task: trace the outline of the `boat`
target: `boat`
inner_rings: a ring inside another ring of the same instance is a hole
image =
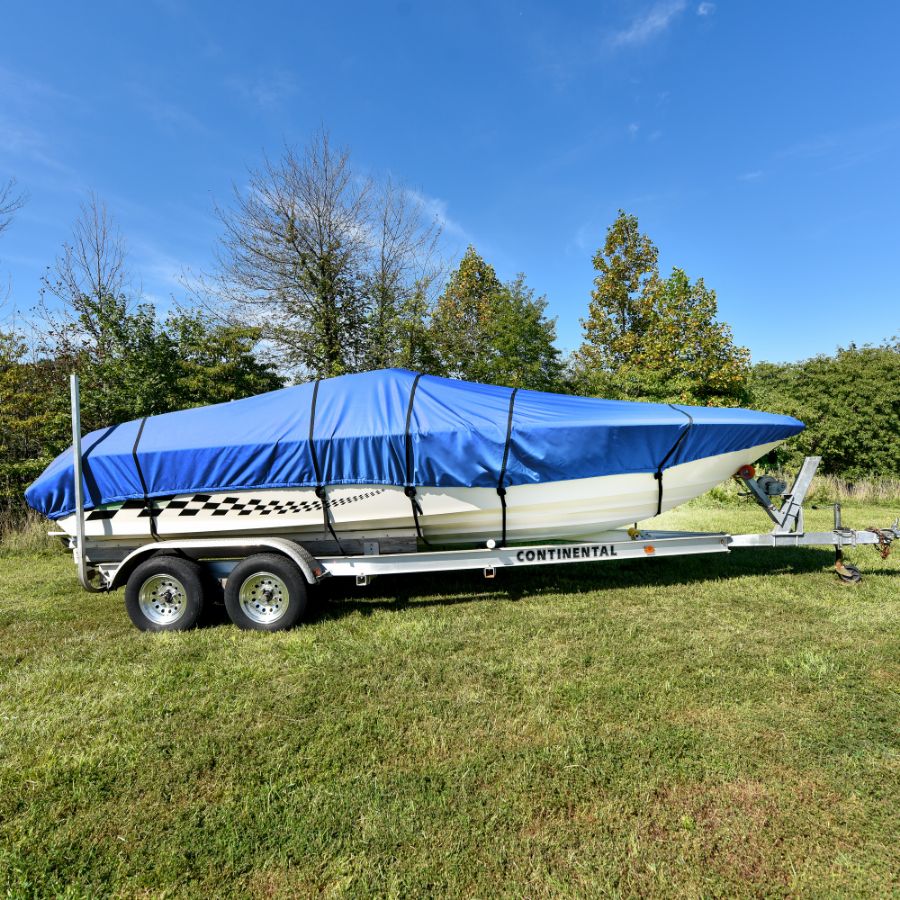
[[[118,556],[149,541],[189,538],[278,536],[319,548],[332,545],[340,552],[359,552],[369,542],[410,552],[428,547],[494,546],[539,541],[588,541],[619,526],[646,520],[708,491],[804,429],[797,419],[753,410],[605,400],[479,384],[395,368],[314,381],[240,400],[153,416],[94,431],[82,440],[84,526],[95,560],[102,545]],[[63,452],[26,491],[27,503],[74,537],[77,521],[73,452]]]

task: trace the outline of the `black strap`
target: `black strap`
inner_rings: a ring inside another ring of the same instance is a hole
[[[507,508],[505,478],[510,448],[512,431],[514,404],[518,388],[514,388],[510,394],[505,445],[498,481],[497,492],[500,498],[502,510],[502,528],[501,547],[506,545],[507,529]]]
[[[132,450],[132,455],[134,463],[140,482],[143,493],[144,508],[148,511],[150,530],[151,535],[154,541],[159,541],[156,524],[156,512],[152,507],[149,497],[148,487],[139,461],[138,452],[138,448],[147,418],[146,416],[141,419]]]
[[[419,520],[422,510],[417,498],[417,493],[414,481],[414,459],[412,437],[410,429],[415,395],[418,385],[423,373],[417,373],[412,386],[407,410],[405,430],[405,476],[404,493],[410,499],[417,537],[427,546],[432,546],[422,532]]]
[[[314,386],[310,411],[309,435],[308,440],[316,481],[315,494],[322,506],[324,529],[330,533],[336,543],[341,554],[346,555],[345,551],[334,529],[329,512],[329,505],[327,501],[326,487],[323,482],[322,473],[314,441],[314,431],[318,392],[321,379],[316,379]]]
[[[692,416],[685,410],[678,407],[670,403],[670,407],[686,416],[688,420],[688,425],[679,435],[675,442],[658,466],[654,476],[658,483],[658,503],[657,510],[655,515],[660,515],[663,499],[663,471],[665,466],[668,461],[675,453],[690,431],[694,423]]]

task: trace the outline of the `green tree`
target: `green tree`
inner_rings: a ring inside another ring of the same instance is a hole
[[[21,510],[23,490],[55,456],[70,444],[71,430],[67,376],[74,371],[81,378],[82,428],[89,431],[124,421],[193,406],[223,402],[282,387],[283,382],[259,342],[259,334],[254,328],[212,324],[194,311],[172,314],[161,326],[152,307],[144,305],[125,317],[117,326],[117,340],[108,354],[99,359],[83,348],[74,352],[60,351],[54,356],[30,354],[24,341],[16,335],[0,332],[0,505],[7,510]]]
[[[163,332],[173,354],[176,365],[169,382],[167,404],[173,409],[230,401],[280,388],[285,383],[275,369],[273,355],[261,342],[260,330],[255,327],[213,323],[195,311],[172,313],[166,321]]]
[[[496,304],[493,308],[488,330],[488,342],[491,348],[489,381],[507,386],[549,391],[560,390],[562,369],[559,351],[555,345],[556,335],[555,320],[546,316],[547,300],[543,297],[535,297],[533,290],[526,285],[524,275],[520,273],[514,280],[503,285]]]
[[[394,365],[401,351],[403,319],[421,282],[429,280],[439,228],[415,194],[386,181],[379,185],[353,171],[348,150],[337,150],[322,131],[301,151],[287,146],[279,159],[250,174],[248,190],[235,189],[234,203],[228,208],[216,208],[224,230],[219,243],[218,266],[211,279],[200,280],[199,292],[208,306],[231,316],[235,323],[256,325],[281,364],[299,377],[326,377]]]
[[[477,381],[488,381],[491,364],[492,349],[490,345],[492,315],[495,307],[499,305],[502,285],[493,267],[480,256],[473,246],[469,246],[438,299],[431,323],[431,330],[443,373],[452,378],[466,378]]]
[[[807,455],[822,456],[821,471],[853,480],[878,475],[895,477],[900,470],[900,342],[896,338],[876,347],[869,346],[840,348],[834,356],[822,355],[801,362],[784,364],[758,363],[752,370],[752,403],[760,409],[792,415],[805,422],[806,430],[776,452],[779,464],[794,467]]]
[[[23,508],[22,491],[67,444],[71,435],[65,389],[66,374],[63,366],[54,360],[30,361],[25,343],[17,334],[0,332],[0,520]]]
[[[429,220],[417,193],[400,188],[389,179],[373,190],[370,205],[370,245],[362,281],[368,301],[363,368],[371,370],[400,365],[409,368],[429,368],[433,360],[426,338],[426,325],[430,306],[429,293],[436,280],[435,252],[441,228],[436,220]]]
[[[492,267],[470,246],[439,297],[431,321],[431,331],[440,371],[448,376],[482,382],[549,390],[559,387],[561,372],[559,352],[555,346],[555,321],[547,318],[545,298],[535,298],[521,274],[509,284],[502,284]]]
[[[433,278],[427,276],[419,280],[411,291],[401,299],[394,322],[394,350],[390,364],[411,370],[432,373],[440,372],[441,368],[430,323],[431,303],[429,299],[429,292]]]
[[[693,284],[683,270],[675,268],[666,280],[658,272],[658,250],[649,238],[640,232],[637,218],[621,211],[607,233],[604,245],[594,256],[595,280],[587,318],[582,321],[585,336],[573,362],[574,377],[580,391],[620,399],[729,405],[746,402],[749,371],[749,352],[734,345],[730,328],[717,320],[717,296],[699,279]]]
[[[180,408],[222,402],[278,388],[284,383],[276,370],[269,348],[260,342],[260,330],[246,325],[216,323],[196,312],[174,312],[162,324],[153,305],[139,302],[129,291],[124,244],[104,206],[93,196],[83,209],[53,268],[45,275],[39,316],[40,334],[33,350],[16,334],[0,332],[0,501],[6,507],[21,508],[21,492],[49,461],[71,442],[67,378],[70,371],[79,374],[82,384],[82,428],[87,431]]]

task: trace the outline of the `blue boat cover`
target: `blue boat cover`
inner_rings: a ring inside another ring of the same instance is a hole
[[[398,368],[321,380],[317,391],[313,438],[323,485],[376,484],[452,487],[497,487],[506,448],[511,389],[429,376]],[[87,509],[130,499],[168,497],[176,494],[319,485],[309,437],[315,383],[307,383],[228,403],[179,411],[113,426],[87,435],[82,444],[85,505]],[[704,457],[781,441],[801,431],[804,424],[790,417],[742,409],[693,407],[598,399],[520,390],[514,401],[504,486],[627,473],[647,473]],[[72,450],[58,456],[25,493],[30,506],[54,520],[75,510]]]

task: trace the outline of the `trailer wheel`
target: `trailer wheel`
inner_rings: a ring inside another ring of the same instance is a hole
[[[126,584],[125,599],[126,610],[134,625],[142,631],[184,631],[195,626],[203,610],[204,602],[204,585],[202,571],[196,563],[174,556],[156,556],[142,563],[131,573]]]
[[[862,580],[862,576],[858,568],[852,565],[841,562],[837,562],[835,566],[837,576],[841,583],[848,584],[854,584],[858,583]]]
[[[307,602],[307,585],[304,575],[291,560],[276,554],[259,554],[243,560],[232,571],[227,580],[225,588],[225,604],[230,618],[234,624],[243,629],[273,632],[288,629],[297,623],[305,610]]]

